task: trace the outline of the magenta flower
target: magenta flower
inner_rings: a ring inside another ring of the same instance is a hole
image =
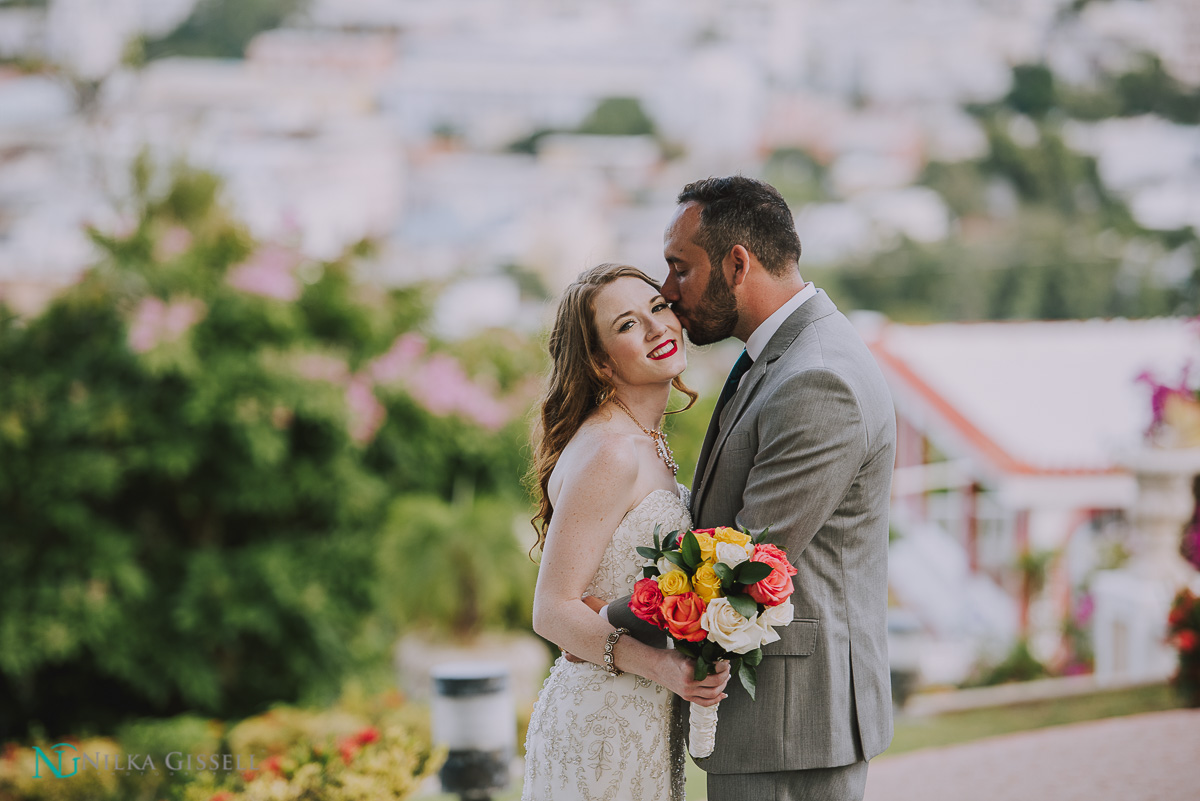
[[[409,376],[426,350],[426,342],[424,338],[414,333],[406,333],[396,339],[392,346],[388,351],[371,362],[368,369],[375,383],[388,384],[400,381]]]
[[[155,297],[147,297],[142,300],[135,311],[128,331],[128,343],[131,349],[139,353],[144,353],[165,342],[178,341],[206,312],[206,306],[198,299],[186,299],[174,301],[168,304]]]
[[[1184,400],[1193,401],[1197,399],[1196,394],[1188,385],[1188,380],[1190,369],[1190,365],[1185,365],[1177,385],[1172,385],[1160,383],[1148,372],[1143,372],[1136,377],[1135,381],[1139,383],[1146,383],[1151,389],[1151,408],[1153,417],[1149,434],[1162,425],[1167,401],[1172,396],[1177,396]]]
[[[301,285],[295,274],[295,268],[299,261],[299,256],[293,251],[278,245],[267,245],[255,252],[250,259],[232,269],[227,280],[231,286],[246,292],[285,301],[295,301],[301,294]]]
[[[193,240],[191,232],[185,227],[177,225],[168,229],[161,235],[156,243],[155,252],[155,258],[159,261],[168,261],[184,253],[191,247]]]
[[[360,374],[353,377],[348,384],[345,395],[350,414],[350,432],[353,439],[361,444],[371,440],[386,419],[386,411],[373,392],[370,377]]]
[[[492,431],[502,427],[508,418],[507,409],[490,395],[487,390],[469,379],[457,361],[443,354],[436,354],[420,367],[409,383],[409,389],[414,398],[432,413],[443,416],[457,413]]]

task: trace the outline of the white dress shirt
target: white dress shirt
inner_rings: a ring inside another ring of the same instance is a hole
[[[745,346],[746,351],[753,361],[757,361],[770,340],[790,315],[804,303],[815,295],[817,291],[812,282],[807,282],[802,289],[759,325],[746,341]]]

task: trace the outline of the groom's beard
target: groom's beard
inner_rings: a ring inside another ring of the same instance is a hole
[[[736,300],[718,265],[711,270],[710,277],[700,301],[694,309],[684,309],[680,311],[687,321],[686,332],[690,341],[696,345],[707,345],[732,336],[739,319]]]

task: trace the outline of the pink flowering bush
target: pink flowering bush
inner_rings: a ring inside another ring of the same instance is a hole
[[[149,179],[130,206],[145,212],[133,225],[114,234],[90,231],[102,258],[40,315],[23,321],[0,307],[0,605],[21,614],[0,614],[0,738],[25,736],[35,724],[49,736],[81,730],[104,732],[127,718],[191,710],[206,716],[238,717],[270,704],[328,693],[352,670],[386,664],[389,637],[411,620],[380,605],[380,584],[410,579],[411,563],[384,573],[379,554],[398,499],[422,498],[429,506],[487,510],[494,524],[475,533],[496,538],[495,550],[525,556],[511,523],[523,516],[520,379],[487,372],[493,357],[470,364],[414,333],[429,306],[421,289],[365,288],[353,279],[362,247],[310,270],[290,248],[259,243],[217,203],[220,185],[211,175],[184,171],[159,195]],[[528,605],[503,605],[499,625],[528,625]],[[71,701],[113,697],[113,703]]]

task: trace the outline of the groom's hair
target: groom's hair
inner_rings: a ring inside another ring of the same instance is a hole
[[[795,228],[793,216],[781,194],[771,184],[755,179],[736,175],[722,178],[709,178],[691,183],[684,187],[677,199],[678,204],[696,202],[701,205],[700,222],[695,242],[705,250],[713,267],[719,267],[725,257],[735,245],[741,245],[753,254],[771,275],[782,276],[795,269],[801,254],[801,243]]]

